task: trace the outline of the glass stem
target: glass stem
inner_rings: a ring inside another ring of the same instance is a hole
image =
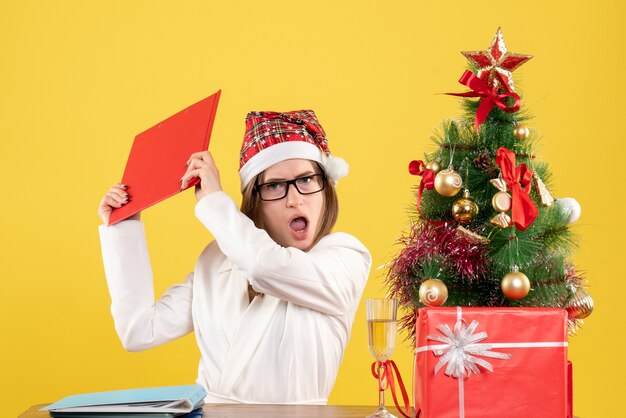
[[[385,390],[386,388],[384,379],[385,377],[384,373],[385,369],[385,367],[382,362],[380,362],[378,371],[379,377],[379,411],[383,411],[385,410],[384,401],[384,396]]]

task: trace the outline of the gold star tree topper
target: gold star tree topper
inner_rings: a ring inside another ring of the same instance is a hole
[[[501,28],[498,29],[489,48],[484,51],[462,51],[462,53],[477,69],[477,77],[486,82],[489,87],[495,90],[502,89],[508,92],[514,92],[513,80],[511,72],[533,57],[532,55],[518,54],[512,52],[508,52],[503,39]]]

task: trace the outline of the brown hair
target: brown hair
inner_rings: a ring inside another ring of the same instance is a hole
[[[323,237],[329,234],[334,226],[338,217],[339,208],[337,195],[334,185],[324,175],[324,188],[322,191],[324,199],[324,204],[321,216],[321,221],[319,229],[312,244],[313,247]],[[265,229],[262,218],[261,211],[262,202],[255,188],[255,186],[262,176],[263,172],[253,178],[243,190],[242,195],[241,211],[252,220],[257,228]],[[316,173],[323,173],[323,168],[315,161]]]

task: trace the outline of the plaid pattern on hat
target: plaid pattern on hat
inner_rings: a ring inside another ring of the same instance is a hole
[[[250,112],[246,118],[246,130],[240,154],[240,169],[253,157],[266,148],[281,143],[295,141],[302,141],[317,146],[325,155],[329,155],[328,140],[324,131],[312,110],[300,110],[288,112]]]
[[[328,146],[328,140],[324,131],[312,110],[300,110],[288,112],[250,112],[246,118],[246,130],[240,154],[240,166],[239,171],[242,192],[254,177],[275,164],[290,159],[304,159],[317,162],[322,166],[329,180],[336,184],[337,180],[347,175],[348,167],[344,160],[331,156]]]

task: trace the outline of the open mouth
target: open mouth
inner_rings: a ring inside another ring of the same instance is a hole
[[[305,232],[307,228],[308,224],[308,220],[304,217],[296,217],[290,221],[289,227],[294,231],[300,233]]]

